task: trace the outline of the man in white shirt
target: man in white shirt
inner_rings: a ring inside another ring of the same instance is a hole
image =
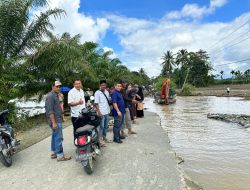
[[[109,142],[106,137],[107,129],[108,129],[109,119],[110,110],[111,98],[108,91],[106,90],[107,84],[106,85],[106,80],[100,80],[100,89],[95,92],[95,99],[94,101],[96,109],[98,114],[102,119],[100,125],[100,138],[101,146],[105,146],[105,142]]]
[[[82,89],[82,84],[80,80],[78,79],[73,82],[74,88],[69,91],[68,96],[68,105],[70,106],[71,110],[71,118],[74,129],[74,135],[77,126],[75,126],[75,121],[78,117],[79,116],[82,109],[85,108],[85,104],[84,91]]]

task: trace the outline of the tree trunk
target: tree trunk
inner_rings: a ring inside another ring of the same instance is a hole
[[[183,89],[187,81],[189,74],[190,68],[188,68],[187,71],[187,73],[183,84],[181,92],[182,90],[183,92]]]

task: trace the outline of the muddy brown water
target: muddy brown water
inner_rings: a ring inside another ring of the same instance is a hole
[[[152,99],[147,99],[145,106],[150,111],[156,112],[160,115],[163,128],[167,131],[174,151],[186,161],[181,165],[188,176],[189,176],[206,190],[250,190],[250,132],[236,124],[228,123],[207,118],[208,113],[248,114],[250,114],[250,101],[241,101],[241,98],[231,97],[178,97],[176,105],[164,106],[154,104]]]

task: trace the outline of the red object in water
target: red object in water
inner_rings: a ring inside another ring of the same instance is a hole
[[[77,143],[78,145],[82,145],[86,143],[87,142],[87,138],[84,136],[80,136],[79,138],[78,136]]]

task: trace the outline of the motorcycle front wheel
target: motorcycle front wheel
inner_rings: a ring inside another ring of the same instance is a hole
[[[89,175],[93,173],[94,165],[93,164],[93,160],[92,155],[88,160],[87,164],[84,168],[87,174],[89,174]]]

